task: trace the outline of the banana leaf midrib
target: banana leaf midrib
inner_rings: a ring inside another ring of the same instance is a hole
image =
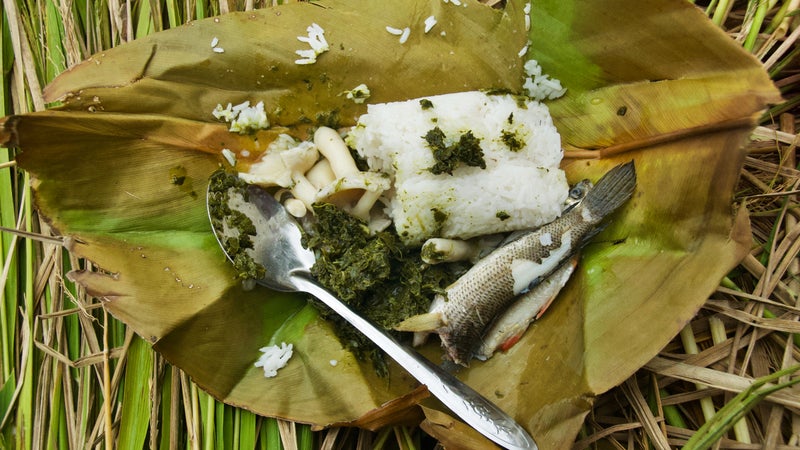
[[[605,147],[589,148],[582,148],[569,145],[564,146],[565,152],[564,156],[565,160],[600,159],[618,156],[626,153],[644,149],[666,143],[675,142],[710,133],[748,130],[752,130],[756,123],[756,116],[752,116],[720,122],[705,124],[689,129],[682,129],[667,133],[614,144]]]

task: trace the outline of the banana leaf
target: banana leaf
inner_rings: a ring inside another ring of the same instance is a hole
[[[371,428],[400,421],[423,422],[424,429],[450,445],[474,448],[487,442],[448,416],[408,375],[393,365],[387,379],[378,378],[369,364],[360,362],[341,346],[331,329],[301,297],[264,290],[243,291],[212,235],[206,215],[204,195],[209,174],[224,162],[222,148],[251,152],[239,162],[244,167],[278,131],[240,136],[210,116],[216,104],[264,101],[272,124],[301,138],[308,127],[321,123],[351,124],[367,109],[341,94],[365,82],[371,91],[368,104],[474,89],[522,90],[524,60],[535,58],[568,89],[567,95],[549,104],[567,152],[564,167],[570,180],[595,179],[618,163],[635,159],[639,183],[634,197],[584,251],[576,274],[544,317],[510,350],[458,372],[458,376],[510,413],[532,433],[541,448],[563,448],[572,442],[595,396],[622,382],[657,353],[696,312],[719,281],[743,256],[750,246],[747,216],[731,211],[732,192],[745,156],[741,147],[762,109],[780,96],[759,63],[708,22],[702,12],[683,0],[537,1],[532,4],[530,32],[526,32],[522,1],[512,1],[502,10],[467,1],[461,6],[434,0],[380,2],[333,0],[316,3],[300,3],[202,20],[129,43],[95,56],[58,77],[45,91],[47,100],[61,104],[49,111],[4,119],[2,142],[23,149],[17,163],[33,174],[37,205],[74,252],[103,270],[74,272],[71,276],[214,397],[257,413],[323,426],[344,423]],[[276,378],[266,379],[254,364],[262,345],[292,341],[297,354]],[[308,25],[321,24],[331,48],[310,65],[294,64]],[[411,27],[409,41],[401,45],[384,27]],[[433,14],[438,23],[428,35],[423,32],[423,20]],[[435,361],[442,353],[433,343],[422,350]],[[211,41],[216,37],[224,53],[213,52]],[[528,55],[518,55],[530,40]]]

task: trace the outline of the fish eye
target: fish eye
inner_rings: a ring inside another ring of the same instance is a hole
[[[570,189],[569,193],[569,197],[573,199],[581,199],[587,191],[587,187],[586,183],[582,181],[578,183]]]

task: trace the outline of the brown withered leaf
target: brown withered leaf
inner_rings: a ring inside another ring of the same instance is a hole
[[[635,160],[639,183],[634,197],[584,251],[577,273],[545,316],[510,351],[461,371],[458,376],[496,402],[530,430],[541,448],[563,448],[571,443],[594,397],[619,383],[645,363],[682,328],[749,246],[748,222],[730,209],[731,194],[745,155],[740,147],[762,109],[779,95],[762,68],[688,2],[661,0],[616,0],[601,2],[546,0],[533,2],[530,33],[525,32],[522,1],[511,1],[505,10],[494,10],[470,1],[465,8],[438,1],[394,1],[391,8],[373,1],[332,1],[295,4],[200,21],[102,53],[58,78],[46,91],[48,99],[65,101],[56,111],[8,118],[4,123],[4,142],[23,148],[18,163],[35,176],[37,203],[59,232],[75,238],[72,251],[95,262],[104,273],[74,273],[73,278],[107,301],[106,306],[212,394],[225,401],[264,414],[322,426],[369,417],[371,424],[383,403],[411,392],[416,383],[395,366],[384,381],[342,348],[327,325],[300,298],[258,289],[246,293],[237,284],[206,223],[204,195],[208,175],[223,161],[220,149],[247,150],[255,155],[275,133],[244,137],[232,134],[209,114],[217,104],[264,101],[271,121],[300,137],[309,125],[333,120],[345,126],[366,110],[339,94],[362,83],[368,83],[374,103],[466,90],[496,88],[520,91],[523,75],[519,50],[531,39],[529,54],[569,89],[566,96],[549,104],[568,156],[564,164],[570,180],[595,179],[619,162]],[[266,380],[253,365],[261,345],[283,341],[295,343],[296,355],[277,378]],[[450,445],[473,445],[481,439],[450,423],[432,400],[424,410],[431,432]],[[296,39],[313,22],[321,24],[331,48],[311,66],[293,64],[303,44]],[[404,46],[384,30],[385,26],[412,27],[412,35]],[[422,33],[423,19],[436,15],[435,33]],[[209,42],[216,36],[225,53],[213,53]],[[435,360],[441,353],[433,343],[423,351]]]

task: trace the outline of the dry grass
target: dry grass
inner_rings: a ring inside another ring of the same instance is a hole
[[[334,429],[312,434],[307,427],[260,417],[221,404],[204,394],[180,371],[168,365],[121,324],[103,313],[100,302],[64,279],[65,272],[86,265],[67,254],[30,207],[27,177],[15,168],[12,155],[0,162],[0,174],[7,186],[0,186],[0,225],[19,231],[2,234],[2,340],[0,402],[0,448],[109,448],[113,446],[137,448],[280,448],[368,448],[386,446],[410,448],[423,446],[418,435],[404,428],[392,428],[376,433]],[[754,135],[734,203],[745,205],[750,215],[754,240],[752,252],[711,297],[684,331],[647,365],[617,389],[599,397],[574,448],[664,448],[680,446],[717,411],[756,379],[796,365],[800,358],[800,174],[796,152],[800,71],[794,62],[800,26],[791,25],[796,16],[781,16],[780,6],[786,4],[786,12],[797,11],[799,0],[780,2],[711,2],[708,14],[763,61],[788,101],[773,108]],[[2,47],[21,57],[13,66],[6,113],[43,109],[37,73],[51,63],[54,73],[107,45],[116,45],[137,34],[128,18],[139,11],[124,10],[128,3],[107,3],[108,35],[88,35],[76,40],[76,22],[62,21],[63,45],[57,56],[44,40],[41,47],[30,47],[24,33],[39,33],[47,18],[25,19],[27,12],[14,9],[27,3],[3,2],[10,24],[11,42],[4,41]],[[766,397],[718,444],[720,448],[800,448],[800,391],[789,387]],[[194,2],[166,2],[185,10],[184,19],[201,15]],[[70,7],[69,1],[47,3],[35,15]],[[233,8],[225,1],[202,12],[209,15]],[[140,392],[142,402],[128,396]]]
[[[762,60],[786,99],[786,103],[773,107],[756,130],[747,146],[748,154],[734,201],[735,205],[746,207],[752,224],[753,244],[751,253],[721,284],[686,328],[661,353],[621,386],[600,397],[586,422],[575,449],[597,446],[612,448],[657,448],[680,447],[715,413],[756,379],[797,365],[800,360],[800,258],[800,172],[797,168],[798,83],[800,72],[794,60],[800,28],[790,24],[790,19],[775,20],[779,4],[759,20],[755,7],[744,7],[767,2],[750,2],[735,6],[722,21],[734,40],[745,43],[755,20],[775,21],[756,36],[750,48]],[[734,425],[716,447],[733,449],[800,448],[800,388],[787,388],[767,397]],[[787,2],[789,10],[796,10],[799,2]]]

